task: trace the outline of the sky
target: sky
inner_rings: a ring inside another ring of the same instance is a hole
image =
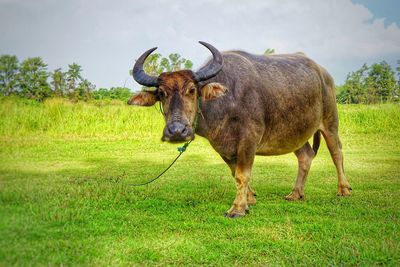
[[[303,52],[328,70],[334,78],[337,84],[342,84],[348,73],[360,68],[363,63],[371,64],[385,60],[394,67],[400,56],[400,0],[251,0],[247,1],[235,0],[198,0],[194,1],[174,0],[148,0],[144,1],[130,0],[105,1],[101,0],[34,0],[0,0],[0,54],[16,55],[20,61],[29,57],[40,56],[47,64],[50,71],[60,67],[66,71],[69,64],[76,62],[83,67],[83,76],[95,84],[99,88],[125,85],[135,92],[140,88],[129,75],[129,71],[138,57],[146,50],[155,46],[160,47],[156,51],[165,56],[171,53],[178,53],[194,62],[194,69],[200,68],[211,54],[198,41],[205,41],[213,45],[221,51],[237,49],[261,55],[267,48],[274,48],[277,53]]]

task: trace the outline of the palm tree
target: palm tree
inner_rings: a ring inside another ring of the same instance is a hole
[[[82,67],[79,65],[75,63],[71,63],[73,64],[68,65],[69,68],[67,72],[68,92],[68,93],[71,98],[75,98],[75,93],[78,82],[82,80],[81,71],[82,73]]]
[[[59,68],[50,74],[52,79],[51,84],[53,88],[53,93],[56,94],[54,95],[59,97],[63,96],[63,94],[65,90],[66,81],[65,79],[66,73],[62,72],[61,68]]]

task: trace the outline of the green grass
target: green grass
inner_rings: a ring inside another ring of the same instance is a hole
[[[287,202],[282,197],[291,191],[297,170],[295,155],[291,154],[277,157],[257,157],[253,172],[253,186],[258,194],[258,202],[246,217],[234,220],[223,217],[224,212],[231,206],[235,193],[235,186],[228,169],[206,140],[198,137],[168,173],[155,183],[141,188],[127,187],[125,183],[142,182],[153,177],[166,167],[177,154],[176,146],[160,142],[163,120],[156,108],[142,108],[119,105],[72,104],[59,100],[52,100],[42,104],[12,99],[0,99],[0,266],[19,265],[101,265],[264,265],[400,265],[400,105],[354,106],[339,106],[342,139],[347,175],[353,187],[353,196],[346,198],[336,198],[336,172],[324,142],[313,164],[306,187],[306,201]]]

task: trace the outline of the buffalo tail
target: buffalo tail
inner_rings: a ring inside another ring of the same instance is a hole
[[[320,145],[321,137],[321,133],[319,129],[314,135],[313,137],[313,141],[312,148],[315,154],[314,153],[314,157],[316,156]]]

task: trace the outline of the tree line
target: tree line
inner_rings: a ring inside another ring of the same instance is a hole
[[[116,87],[96,89],[95,85],[87,79],[82,76],[83,67],[75,63],[69,64],[67,72],[59,68],[49,72],[47,69],[48,65],[39,57],[28,58],[20,63],[18,59],[15,55],[2,55],[0,58],[0,94],[4,96],[16,95],[22,97],[42,101],[47,98],[52,97],[63,97],[71,100],[75,102],[80,100],[85,101],[95,100],[116,99],[127,101],[132,93],[129,88],[123,87]],[[144,65],[145,71],[151,75],[158,75],[162,72],[167,71],[175,71],[183,68],[187,69],[191,69],[193,65],[191,61],[181,57],[178,53],[172,53],[167,57],[163,57],[158,52],[149,56]]]
[[[4,96],[17,95],[21,97],[42,101],[47,98],[52,97],[63,97],[75,101],[105,100],[110,99],[128,100],[132,93],[128,88],[124,87],[101,88],[97,90],[94,84],[82,76],[82,67],[76,63],[69,64],[67,72],[59,68],[49,72],[47,69],[47,64],[39,57],[35,57],[26,59],[20,63],[16,56],[12,55],[2,55],[0,58],[0,94]],[[398,65],[395,70],[386,62],[375,63],[370,66],[365,64],[358,70],[349,73],[343,85],[337,87],[337,102],[345,104],[357,104],[361,103],[366,104],[400,101],[400,60],[397,60]],[[158,53],[154,53],[149,56],[144,65],[145,72],[150,75],[157,76],[161,73],[167,71],[176,71],[182,69],[192,69],[193,65],[192,61],[182,58],[178,53],[172,53],[167,58]],[[268,48],[264,54],[267,55],[274,54],[275,50]]]
[[[383,61],[379,63],[375,63],[370,66],[365,64],[359,69],[348,74],[344,84],[341,86],[337,86],[337,102],[347,104],[368,104],[390,102],[396,102],[400,101],[400,59],[397,62],[396,73],[386,61]],[[396,74],[397,72],[397,81],[396,78]]]
[[[51,97],[66,97],[72,100],[88,100],[92,98],[96,86],[88,80],[82,77],[82,67],[76,63],[68,64],[68,70],[64,72],[61,68],[56,69],[50,73],[47,69],[47,64],[39,57],[28,58],[20,63],[16,56],[12,55],[2,55],[0,58],[0,93],[5,96],[16,95],[27,98],[42,101],[46,98]]]

